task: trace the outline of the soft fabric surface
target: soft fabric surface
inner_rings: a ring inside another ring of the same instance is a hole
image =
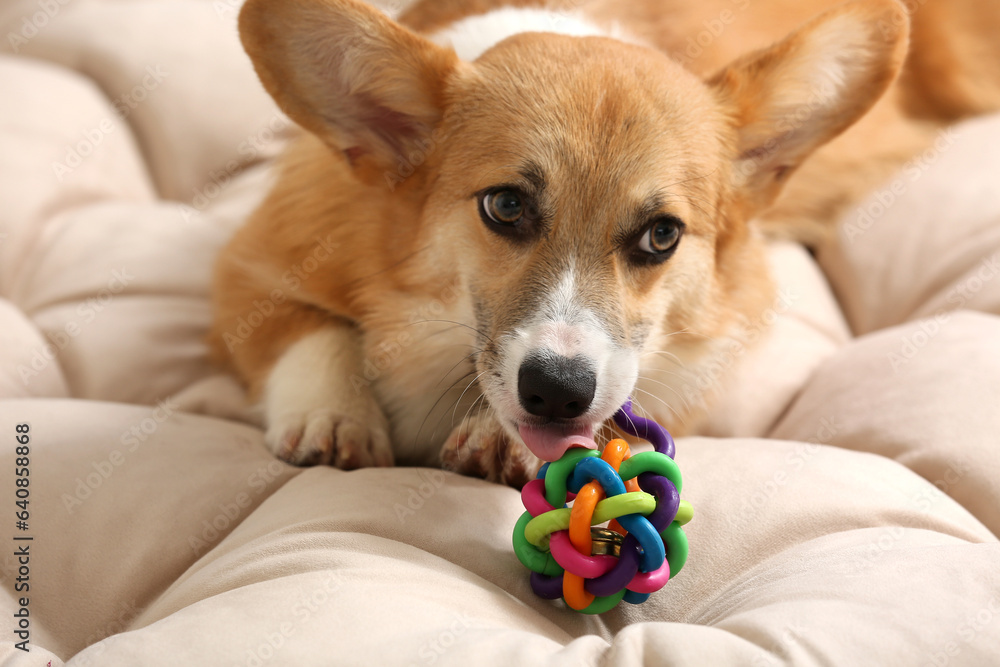
[[[0,655],[8,665],[304,665],[355,664],[988,665],[1000,663],[1000,318],[1000,117],[959,125],[843,221],[840,244],[815,259],[796,245],[775,244],[771,253],[783,295],[750,326],[772,325],[753,351],[728,351],[699,383],[724,387],[702,437],[678,440],[678,458],[696,517],[688,527],[692,553],[685,570],[647,603],[588,618],[534,597],[509,542],[521,506],[517,491],[435,470],[296,470],[271,458],[236,382],[212,370],[203,340],[209,319],[208,284],[213,256],[268,186],[268,166],[291,128],[256,82],[236,39],[233,3],[190,0],[8,2],[0,12],[7,55],[0,57],[0,429],[0,495],[8,501],[0,571]],[[30,427],[31,654],[14,649],[17,564],[14,554],[15,426]]]

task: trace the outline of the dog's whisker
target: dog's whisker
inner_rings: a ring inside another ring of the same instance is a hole
[[[684,398],[676,388],[663,382],[654,379],[645,375],[641,375],[640,379],[659,385],[670,391],[676,395],[678,399],[680,399],[683,404],[685,402]],[[649,393],[648,391],[645,393]]]
[[[641,357],[652,356],[652,355],[661,356],[675,362],[680,366],[683,366],[683,363],[680,358],[676,355],[672,353],[665,350],[652,350],[642,354]]]
[[[692,330],[686,327],[686,328],[675,331],[664,335],[664,337],[668,338],[674,336],[682,335],[686,335],[695,336],[703,338],[707,340],[714,340],[710,336]]]
[[[631,416],[627,413],[625,413],[625,417],[629,423],[630,427],[630,430],[634,432],[638,432],[638,429]],[[633,395],[633,402],[638,403],[637,399]],[[638,389],[638,387],[635,388]]]
[[[480,352],[474,351],[464,357],[451,367],[448,371],[444,373],[441,379],[435,384],[434,388],[439,387],[451,374],[457,368],[462,364],[476,356]],[[469,372],[462,376],[463,379],[476,370],[474,363],[472,368]]]
[[[655,368],[653,369],[645,369],[642,378],[653,382],[657,381],[649,374],[652,373],[660,373],[677,379],[686,382],[690,381],[690,376],[667,369]]]
[[[714,340],[714,338],[705,334],[691,330],[692,329],[686,327],[686,328],[668,333],[660,334],[664,338],[668,338],[676,336],[689,336],[698,337],[709,341]]]
[[[466,394],[473,385],[477,383],[480,378],[486,373],[481,371],[467,386],[455,403],[455,407],[453,411],[452,418],[452,426],[454,426],[454,420],[457,413],[457,410],[463,399]]]
[[[609,422],[605,422],[600,425],[595,434],[595,437],[598,442],[609,442],[615,435],[614,429]]]
[[[454,401],[453,405],[452,416],[450,422],[449,428],[454,428],[455,424],[455,415],[463,397],[473,385],[475,385],[482,376],[481,372],[467,383],[460,397]],[[437,435],[443,420],[447,417],[449,410],[445,407],[435,424],[429,439],[434,440]],[[469,377],[473,373],[471,372],[460,378],[463,380]],[[454,383],[448,391],[450,391],[459,383]]]
[[[482,400],[482,404],[490,408],[489,404],[485,400],[485,393],[481,391],[479,395],[469,407],[459,424],[463,423],[472,417],[475,412],[477,404]],[[455,427],[454,420],[451,428]]]
[[[694,176],[681,181],[678,181],[664,187],[664,190],[668,190],[673,187],[677,185],[683,185],[689,183],[693,181],[707,178],[717,173],[719,168],[717,167],[711,171],[704,174],[698,176]]]
[[[410,324],[437,323],[445,323],[454,325],[453,329],[461,327],[468,329],[480,336],[489,342],[494,343],[492,337],[487,333],[477,328],[467,324],[451,320],[421,320]]]
[[[697,209],[701,213],[707,216],[718,216],[718,204],[709,200],[694,196],[690,194],[684,194],[674,195],[674,193],[664,192],[662,202],[664,204],[669,204],[686,203]]]
[[[646,395],[662,404],[666,409],[675,415],[680,423],[685,424],[686,422],[683,415],[660,397],[652,393],[636,387],[636,391]],[[643,413],[649,414],[649,412],[642,408]],[[635,402],[639,403],[638,397]]]
[[[421,434],[428,420],[442,400],[461,382],[475,373],[475,367],[472,370],[460,377],[447,388],[436,400],[424,417],[414,437],[414,443],[418,443]],[[439,418],[438,424],[441,422]]]
[[[449,326],[440,328],[428,334],[423,338],[428,339],[440,336],[461,328],[461,325],[456,324]],[[428,321],[422,321],[418,322],[410,322],[407,326],[421,325],[431,323]],[[463,343],[455,343],[457,346]],[[464,344],[468,346],[468,343]]]

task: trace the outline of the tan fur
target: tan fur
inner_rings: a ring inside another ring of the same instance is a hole
[[[971,77],[923,84],[920,74],[936,66],[912,56],[904,85],[883,96],[904,63],[909,20],[903,6],[890,0],[849,3],[815,19],[832,1],[756,0],[694,59],[684,56],[688,38],[714,17],[745,3],[731,1],[591,0],[580,9],[596,21],[620,23],[669,54],[608,39],[518,34],[470,65],[353,0],[248,0],[241,15],[241,35],[266,88],[293,119],[310,131],[288,152],[276,188],[221,255],[216,275],[213,350],[245,379],[254,395],[286,406],[270,378],[273,366],[297,340],[316,330],[348,330],[359,347],[338,362],[323,400],[340,403],[347,390],[374,398],[370,414],[352,415],[338,405],[322,418],[376,424],[352,442],[309,441],[320,405],[303,407],[303,416],[268,433],[273,446],[303,463],[310,449],[352,449],[356,466],[380,461],[373,451],[387,427],[401,461],[433,460],[445,439],[444,461],[456,468],[515,483],[532,471],[509,425],[483,411],[482,388],[497,396],[505,337],[536,310],[547,286],[575,270],[579,295],[617,346],[642,350],[640,390],[659,394],[645,406],[678,433],[695,425],[703,404],[677,400],[679,385],[713,347],[765,310],[773,297],[756,217],[764,227],[814,239],[826,223],[932,137],[936,124],[982,110]],[[532,243],[516,243],[487,229],[478,216],[475,193],[500,184],[536,188],[525,172],[542,174],[546,188],[538,195],[548,226]],[[618,239],[636,230],[638,210],[655,194],[661,209],[688,225],[677,255],[658,267],[631,264]],[[479,0],[424,0],[401,19],[413,29],[429,32],[497,6],[540,6],[546,3]],[[814,95],[817,72],[847,77],[851,91]],[[748,54],[812,19],[804,28],[773,48]],[[970,55],[953,41],[942,46],[958,63]],[[853,50],[845,61],[830,57],[831,43]],[[926,17],[937,16],[936,1],[927,0]]]
[[[815,244],[827,240],[831,224],[880,181],[887,179],[901,164],[933,142],[942,126],[964,118],[1000,109],[1000,21],[1000,8],[977,0],[900,0],[898,18],[877,20],[875,26],[888,35],[910,23],[912,43],[897,86],[881,100],[872,113],[816,153],[788,183],[778,201],[760,217],[760,224],[771,233]],[[578,11],[606,25],[618,24],[659,48],[700,76],[710,77],[727,64],[753,50],[765,48],[823,12],[842,4],[840,0],[439,0],[419,0],[399,20],[421,32],[433,32],[461,18],[504,6],[547,7],[562,11]]]

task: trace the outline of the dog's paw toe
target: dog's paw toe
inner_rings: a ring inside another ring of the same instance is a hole
[[[443,468],[466,475],[474,476],[520,488],[535,476],[541,463],[520,441],[510,437],[503,428],[493,419],[474,417],[454,429],[441,451],[440,456]]]
[[[273,452],[284,461],[298,466],[331,465],[346,470],[375,466],[392,466],[393,456],[388,435],[384,428],[364,424],[354,418],[341,415],[329,410],[315,410],[308,413],[289,415],[275,421],[267,432],[266,439]]]

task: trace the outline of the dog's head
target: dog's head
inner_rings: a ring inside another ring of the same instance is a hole
[[[414,237],[429,248],[430,261],[450,267],[469,290],[481,347],[477,360],[481,386],[501,421],[543,459],[557,459],[573,435],[588,436],[622,404],[637,383],[644,355],[667,351],[685,361],[743,317],[759,312],[770,296],[762,243],[749,220],[772,203],[786,179],[811,152],[847,128],[870,108],[894,79],[905,54],[906,30],[883,27],[905,25],[905,11],[893,0],[853,2],[831,10],[773,47],[742,58],[704,82],[658,51],[605,38],[529,33],[508,38],[470,64],[355,0],[248,0],[241,15],[241,35],[266,88],[293,119],[350,159],[359,180],[383,183],[387,196],[414,203],[412,218],[398,223],[420,227]]]

